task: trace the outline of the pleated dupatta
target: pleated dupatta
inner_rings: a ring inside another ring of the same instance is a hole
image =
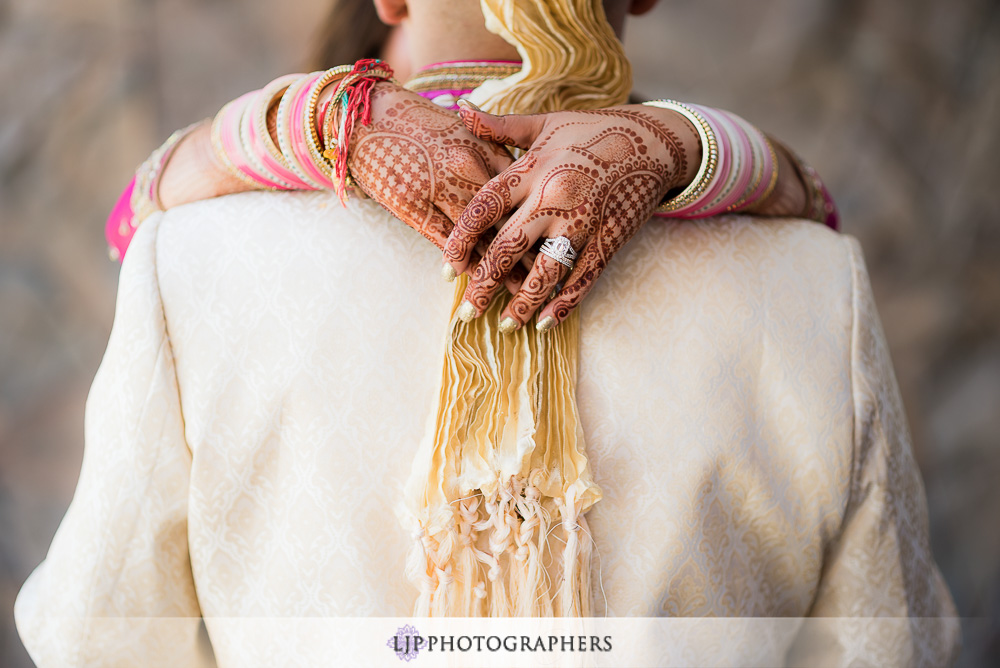
[[[397,513],[413,540],[406,562],[406,575],[420,589],[413,612],[417,616],[479,616],[584,617],[592,615],[591,560],[595,547],[584,514],[603,497],[589,466],[576,398],[580,319],[576,311],[551,331],[538,332],[533,319],[512,334],[501,334],[496,326],[511,296],[502,289],[484,313],[467,324],[456,316],[469,280],[463,275],[456,283],[438,393]],[[473,89],[466,96],[484,110],[496,113],[536,113],[556,110],[605,108],[625,103],[632,85],[631,67],[604,14],[602,0],[481,0],[487,28],[517,47],[522,66],[506,76],[496,77],[495,65],[447,63],[423,76],[445,95],[420,92],[440,104],[453,105],[457,88]],[[478,70],[486,74],[471,86],[468,78]],[[447,85],[448,80],[465,82],[465,86]]]
[[[505,336],[495,326],[511,295],[497,296],[483,315],[466,324],[454,314],[462,302],[467,276],[459,277],[452,306],[451,331],[444,357],[440,389],[406,487],[401,517],[413,531],[415,540],[407,561],[407,575],[420,589],[414,612],[415,616],[589,616],[592,608],[590,574],[593,542],[583,513],[603,496],[590,470],[575,397],[578,355],[579,317],[575,312],[558,327],[544,334],[530,325]]]

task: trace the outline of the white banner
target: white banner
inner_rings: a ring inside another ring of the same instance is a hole
[[[96,635],[142,638],[159,625],[170,625],[176,637],[201,635],[207,652],[214,652],[220,666],[263,667],[351,666],[405,668],[504,666],[547,667],[629,666],[635,668],[673,666],[724,667],[783,666],[793,648],[795,656],[808,656],[810,665],[825,664],[825,656],[840,664],[846,658],[868,666],[875,657],[904,657],[912,648],[892,645],[939,632],[942,624],[959,620],[904,618],[594,618],[572,619],[474,618],[272,618],[206,617],[203,629],[199,619],[157,618],[92,618],[89,624]]]

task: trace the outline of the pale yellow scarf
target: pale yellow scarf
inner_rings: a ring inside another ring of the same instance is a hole
[[[533,321],[510,335],[499,334],[496,324],[511,295],[497,296],[483,315],[466,324],[455,315],[468,281],[460,276],[456,288],[438,396],[406,486],[400,516],[415,540],[406,564],[407,575],[420,590],[413,614],[420,616],[589,616],[592,610],[590,573],[593,542],[583,514],[603,496],[590,471],[575,396],[578,355],[579,316],[575,312],[549,333],[537,332]],[[470,99],[485,110],[500,113],[532,113],[565,109],[602,108],[624,103],[631,87],[631,70],[621,45],[606,22],[601,0],[481,0],[488,28],[516,46],[523,60],[522,71],[505,79],[488,81],[475,90]]]

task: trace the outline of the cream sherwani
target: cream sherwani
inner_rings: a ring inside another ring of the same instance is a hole
[[[409,541],[393,514],[435,396],[453,288],[439,278],[440,252],[370,201],[352,200],[345,210],[331,193],[248,193],[190,205],[148,219],[137,233],[122,269],[114,329],[87,404],[85,454],[78,489],[45,560],[24,584],[16,603],[17,630],[38,665],[212,666],[202,616],[219,666],[298,665],[264,662],[269,634],[239,634],[213,618],[409,616],[417,591],[402,574]],[[875,638],[831,624],[806,644],[799,634],[782,649],[791,664],[816,665],[816,646],[830,664],[943,665],[954,659],[958,641],[953,605],[929,551],[926,501],[858,243],[813,223],[732,217],[697,223],[652,221],[619,253],[582,307],[578,400],[590,461],[605,497],[586,515],[597,547],[593,579],[599,616],[927,617],[890,637]],[[302,649],[286,642],[287,659]]]

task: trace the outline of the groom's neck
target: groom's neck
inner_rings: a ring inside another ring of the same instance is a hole
[[[461,60],[521,60],[516,49],[500,37],[488,31],[478,2],[463,2],[450,3],[414,3],[409,16],[404,22],[405,32],[414,69],[419,69],[434,63]]]

